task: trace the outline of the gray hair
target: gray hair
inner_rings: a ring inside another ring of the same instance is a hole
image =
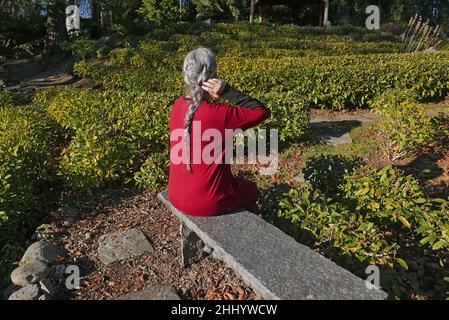
[[[192,121],[195,114],[201,102],[205,97],[205,93],[202,87],[202,83],[216,77],[217,73],[217,64],[214,55],[210,49],[204,48],[199,48],[188,53],[185,59],[183,69],[183,74],[186,93],[188,96],[189,107],[186,113],[184,128],[184,141],[187,160],[187,170],[191,172],[190,153],[190,137]]]

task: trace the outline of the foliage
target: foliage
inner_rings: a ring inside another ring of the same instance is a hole
[[[60,45],[64,50],[71,51],[75,56],[80,57],[83,61],[87,58],[95,57],[94,56],[95,51],[93,47],[94,41],[85,37],[80,37],[71,42],[66,42]]]
[[[134,178],[135,182],[137,186],[142,187],[149,190],[157,190],[166,186],[167,182],[168,173],[169,165],[169,160],[168,147],[162,152],[152,152],[143,164],[138,172],[135,173]]]
[[[48,182],[51,178],[50,171],[52,161],[51,150],[49,146],[49,135],[47,131],[47,126],[41,117],[40,113],[30,106],[17,106],[13,108],[0,109],[0,283],[4,281],[3,277],[11,270],[12,266],[20,254],[20,245],[27,237],[32,229],[41,219],[40,211],[46,206],[44,194]]]
[[[419,104],[412,104],[405,102],[396,107],[385,110],[386,119],[379,124],[380,138],[380,146],[388,159],[394,162],[407,156],[415,155],[422,151],[437,139],[440,127],[439,117],[432,118],[428,115],[425,108]]]
[[[81,190],[91,190],[105,185],[111,182],[123,179],[131,169],[137,155],[137,151],[133,143],[124,136],[114,130],[102,129],[95,127],[88,127],[77,130],[74,138],[69,145],[62,153],[62,158],[60,164],[60,174],[66,179],[68,186]]]
[[[434,296],[444,296],[448,288],[442,280],[443,274],[441,270],[436,275],[437,280],[418,276],[425,272],[425,265],[414,261],[438,259],[447,255],[448,223],[447,201],[441,200],[434,200],[427,198],[416,180],[410,176],[405,176],[398,170],[390,167],[368,171],[362,168],[345,176],[339,187],[340,191],[330,195],[325,195],[308,183],[302,187],[293,188],[282,197],[279,206],[279,217],[289,220],[297,226],[301,232],[298,240],[304,242],[311,242],[321,250],[324,254],[358,274],[363,275],[365,267],[370,264],[378,265],[382,270],[381,284],[393,297],[402,298],[407,297],[407,290],[403,288],[411,286],[420,293],[425,291],[429,280],[434,286]],[[426,253],[427,251],[412,246],[416,237],[420,237],[422,246],[430,246],[436,253]],[[437,291],[436,281],[440,287]]]
[[[414,54],[399,54],[401,44],[391,41],[386,46],[384,41],[363,43],[353,40],[350,36],[326,35],[327,39],[322,39],[323,31],[306,32],[296,27],[283,26],[278,28],[259,26],[249,29],[247,25],[238,24],[232,29],[220,24],[212,28],[196,25],[190,31],[188,26],[184,26],[184,30],[174,30],[171,35],[164,34],[164,40],[145,39],[135,46],[116,49],[111,52],[107,63],[99,62],[80,63],[75,66],[75,72],[81,76],[88,76],[101,83],[108,88],[128,89],[142,87],[156,91],[179,91],[181,84],[180,68],[183,54],[198,46],[208,46],[216,53],[220,63],[219,70],[221,77],[242,90],[258,97],[282,94],[294,97],[310,107],[316,107],[337,109],[370,106],[379,95],[390,89],[399,90],[412,90],[418,97],[420,101],[442,99],[449,93],[449,54],[445,52],[430,52]],[[357,30],[353,30],[354,39],[360,36]],[[333,31],[338,34],[341,30],[337,28]]]
[[[8,91],[0,91],[0,111],[4,109],[9,108],[16,106],[25,104],[25,99],[22,97],[14,94]]]
[[[104,186],[113,182],[129,182],[132,176],[144,161],[147,153],[161,157],[161,152],[155,150],[164,150],[168,144],[168,107],[172,99],[169,95],[160,93],[117,91],[98,91],[87,89],[66,88],[45,90],[37,94],[33,101],[54,121],[63,129],[71,140],[69,144],[62,152],[59,172],[68,185],[79,190],[90,190]],[[159,161],[157,165],[161,166],[165,165]]]
[[[311,186],[316,190],[318,190],[324,194],[330,196],[338,193],[338,189],[346,172],[354,170],[359,164],[359,161],[340,156],[328,155],[322,155],[307,159],[303,173],[306,180],[310,182]]]
[[[175,1],[171,0],[143,0],[142,7],[137,11],[144,16],[146,20],[151,21],[159,25],[163,25],[180,20],[181,17],[186,15],[187,11],[180,11],[179,5],[178,7]]]

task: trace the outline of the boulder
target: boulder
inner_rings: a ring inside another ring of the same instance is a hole
[[[11,275],[11,279],[12,283],[17,285],[23,287],[27,286],[31,284],[35,284],[42,280],[48,275],[49,271],[47,264],[41,261],[32,261],[24,265],[20,266],[13,271]]]
[[[143,234],[139,229],[135,228],[129,230],[119,231],[103,235],[99,239],[99,243],[98,252],[100,261],[107,265],[119,261],[139,256],[145,253],[152,253],[154,250],[152,246]]]
[[[8,300],[37,300],[40,296],[40,290],[38,285],[34,284],[34,285],[27,286],[18,290],[11,294],[11,295]]]
[[[37,260],[42,261],[49,264],[55,263],[59,258],[64,256],[64,251],[59,247],[42,240],[33,243],[26,251],[21,260],[21,263],[26,263]]]

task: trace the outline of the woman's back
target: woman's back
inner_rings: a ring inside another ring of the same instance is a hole
[[[232,131],[236,129],[246,129],[255,125],[266,119],[269,115],[268,110],[261,105],[255,108],[242,107],[210,102],[205,99],[201,102],[193,118],[190,146],[190,153],[191,171],[188,171],[186,164],[186,156],[183,146],[184,119],[188,108],[188,101],[182,96],[175,103],[172,109],[170,118],[171,152],[170,172],[168,189],[170,199],[175,207],[191,215],[216,215],[225,213],[231,210],[235,210],[241,201],[241,180],[233,178],[229,163],[226,159],[226,139],[232,143]]]
[[[234,89],[226,83],[216,79],[217,71],[217,64],[212,52],[206,48],[200,48],[191,52],[186,56],[183,67],[184,82],[188,99],[184,97],[179,98],[175,103],[172,109],[170,119],[170,170],[168,188],[168,193],[171,203],[180,210],[191,215],[212,216],[226,213],[241,208],[249,209],[255,205],[258,194],[256,185],[252,182],[232,177],[229,161],[226,161],[226,147],[232,152],[233,132],[236,128],[245,130],[260,123],[268,117],[270,113],[260,102]],[[208,102],[207,97],[217,98],[222,97],[231,101],[235,105],[230,105]]]

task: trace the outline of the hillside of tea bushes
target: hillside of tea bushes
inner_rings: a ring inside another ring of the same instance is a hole
[[[293,146],[307,146],[311,141],[309,134],[310,108],[341,110],[357,107],[372,108],[388,119],[378,127],[387,158],[393,163],[401,157],[416,156],[428,147],[443,143],[441,137],[449,133],[444,119],[429,117],[420,111],[423,103],[444,100],[449,92],[449,50],[404,55],[398,38],[355,28],[341,27],[322,29],[291,26],[250,26],[246,24],[220,24],[213,26],[180,23],[161,30],[155,30],[143,37],[112,37],[106,46],[97,47],[88,39],[78,40],[69,47],[82,58],[72,67],[78,77],[87,77],[100,85],[100,89],[55,88],[39,91],[31,103],[3,91],[0,96],[0,261],[3,276],[21,254],[16,244],[25,241],[27,234],[15,230],[32,230],[44,211],[53,206],[60,190],[85,192],[123,184],[133,184],[155,191],[165,187],[168,164],[168,117],[171,103],[182,93],[181,67],[185,53],[200,46],[210,47],[216,54],[219,62],[219,76],[239,89],[265,101],[273,116],[262,126],[278,129],[284,154]],[[443,280],[448,277],[449,217],[447,201],[426,193],[415,178],[394,167],[368,168],[362,165],[346,170],[347,159],[337,159],[338,174],[327,171],[329,159],[315,158],[316,179],[309,175],[310,185],[296,186],[269,199],[273,206],[268,220],[283,219],[299,231],[297,239],[309,244],[355,273],[363,275],[364,266],[373,262],[382,268],[387,278],[381,283],[393,298],[445,298],[449,285]],[[426,266],[427,260],[440,265],[434,271]]]

